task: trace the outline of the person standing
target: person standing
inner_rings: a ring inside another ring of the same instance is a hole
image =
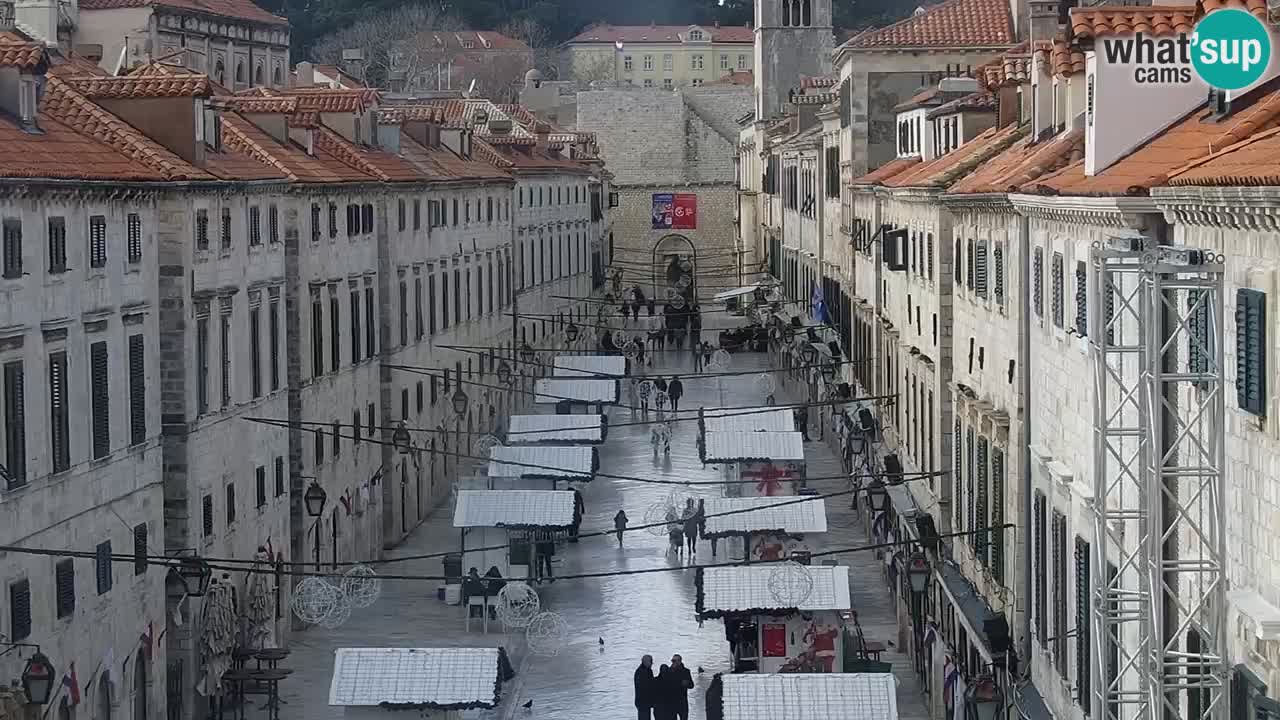
[[[700,306],[695,304],[692,309],[690,316],[691,342],[691,346],[698,347],[701,341],[702,319]]]
[[[671,508],[666,516],[669,538],[670,550],[678,557],[682,557],[683,549],[682,524],[675,510]]]
[[[683,665],[681,655],[673,655],[670,670],[670,685],[669,689],[674,718],[681,720],[689,720],[688,691],[694,688],[694,683],[689,669]]]
[[[674,694],[670,691],[673,684],[673,673],[668,665],[662,664],[652,686],[653,712],[655,720],[675,720]]]
[[[691,346],[694,364],[694,369],[696,373],[702,372],[704,368],[702,349],[701,344],[697,343],[692,343]]]
[[[695,511],[686,516],[683,527],[684,537],[688,555],[691,560],[696,553],[696,544],[699,532],[699,514]]]
[[[673,413],[678,413],[678,409],[679,401],[683,394],[683,385],[678,377],[673,377],[668,387],[668,394],[671,400],[672,409]]]
[[[629,519],[624,510],[620,509],[614,518],[615,531],[618,541],[619,548],[623,547],[623,536],[626,529]],[[644,656],[649,659],[651,664],[651,658]]]
[[[550,582],[554,581],[552,569],[552,558],[554,554],[555,544],[554,540],[548,537],[546,537],[537,541],[535,546],[536,558],[536,568],[539,570],[540,578],[545,578]]]
[[[573,523],[571,527],[569,542],[573,543],[577,543],[581,521],[585,512],[585,504],[581,493],[579,489],[573,488],[574,498],[574,506]]]
[[[647,654],[642,657],[640,664],[634,672],[634,703],[637,710],[638,720],[651,720],[655,697],[655,687],[656,679],[653,672],[652,663],[652,656]]]
[[[799,430],[802,434],[802,438],[806,442],[811,440],[808,433],[808,425],[809,413],[807,405],[801,405],[795,409],[796,422]]]

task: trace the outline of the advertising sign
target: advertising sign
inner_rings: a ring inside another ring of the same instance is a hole
[[[657,230],[680,229],[697,229],[697,195],[687,193],[661,193],[652,195],[652,229]]]

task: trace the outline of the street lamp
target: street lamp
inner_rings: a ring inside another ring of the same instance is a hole
[[[192,597],[201,597],[207,592],[212,578],[212,571],[208,564],[202,559],[193,557],[180,558],[176,565],[170,566],[169,576],[182,586],[183,594]]]
[[[823,376],[828,380],[833,380],[837,374],[838,362],[833,360],[833,361],[822,366],[821,369]]]
[[[924,593],[928,586],[930,572],[930,568],[928,560],[923,552],[916,552],[910,558],[907,572],[911,587],[913,593],[920,594]]]
[[[977,720],[995,720],[1003,708],[1003,693],[991,675],[985,675],[978,678],[967,689],[965,694],[966,700],[973,709]]]
[[[326,504],[327,496],[323,488],[313,479],[303,496],[304,503],[308,516],[317,518],[320,517]]]
[[[527,364],[531,364],[533,362],[535,355],[535,350],[526,342],[521,345],[519,352],[521,361]]]
[[[875,512],[882,512],[887,509],[888,497],[887,490],[883,482],[879,478],[875,478],[868,486],[866,491],[871,509]]]
[[[512,369],[510,363],[504,359],[499,362],[497,370],[497,374],[500,382],[505,385],[509,385],[511,383],[512,375]]]
[[[407,427],[402,419],[398,424],[392,435],[392,443],[397,449],[401,455],[405,455],[409,453],[412,447],[412,439]]]
[[[49,702],[54,683],[55,670],[50,661],[44,654],[37,649],[27,663],[21,676],[22,686],[30,704],[45,705]]]
[[[458,388],[451,399],[452,406],[456,414],[460,418],[466,415],[469,404],[469,398],[463,389]]]
[[[565,329],[565,336],[569,343],[576,342],[579,336],[579,327],[571,321]]]
[[[814,365],[817,358],[817,350],[810,344],[805,344],[801,350],[801,360],[806,365]]]

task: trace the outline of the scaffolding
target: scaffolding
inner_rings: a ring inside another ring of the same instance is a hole
[[[1090,657],[1092,717],[1108,720],[1226,720],[1227,703],[1224,468],[1223,258],[1197,249],[1155,245],[1140,236],[1125,236],[1093,246],[1091,341],[1095,374],[1094,512],[1097,550],[1090,559],[1092,622]]]

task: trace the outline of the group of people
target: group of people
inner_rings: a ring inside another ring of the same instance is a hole
[[[655,676],[653,668],[653,659],[651,655],[644,655],[639,666],[634,673],[635,706],[640,720],[688,720],[689,714],[688,692],[695,687],[690,670],[684,666],[681,655],[672,656],[671,665],[663,664]]]
[[[673,508],[668,511],[666,518],[671,553],[679,557],[684,556],[686,549],[690,557],[695,554],[697,540],[705,534],[706,513],[704,500],[700,499],[696,502],[691,498],[687,498],[683,511],[679,513]],[[711,538],[712,557],[716,555],[716,538]]]

